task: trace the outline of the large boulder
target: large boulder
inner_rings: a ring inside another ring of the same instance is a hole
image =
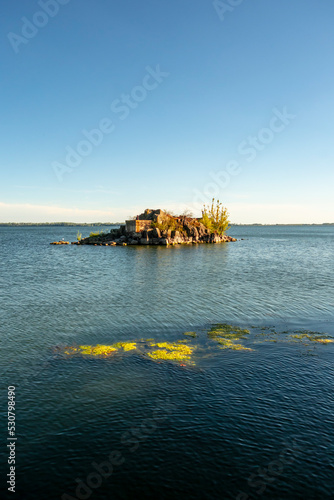
[[[192,234],[192,230],[193,228],[190,224],[189,222],[185,221],[184,220],[183,226],[185,231],[188,237],[189,236]]]
[[[138,216],[138,219],[141,220],[151,220],[156,222],[158,221],[159,222],[167,215],[163,210],[159,209],[155,210],[151,209],[146,209],[143,213]]]
[[[148,229],[147,232],[147,236],[149,240],[152,240],[155,236],[155,229]]]
[[[152,231],[152,237],[155,238],[161,238],[161,233],[159,229],[157,228],[153,228]]]
[[[198,233],[198,237],[200,238],[204,236],[206,233],[206,227],[201,223],[199,223],[199,225],[197,229]]]
[[[196,227],[194,227],[193,226],[191,235],[193,239],[193,240],[197,241],[199,237],[198,231]]]

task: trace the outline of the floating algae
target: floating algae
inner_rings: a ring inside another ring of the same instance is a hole
[[[119,359],[123,356],[127,356],[135,353],[147,359],[154,361],[171,361],[181,364],[194,365],[193,357],[196,350],[196,359],[203,359],[217,355],[221,349],[233,351],[253,351],[250,347],[244,346],[240,341],[247,338],[249,344],[280,343],[300,344],[309,348],[313,342],[313,346],[334,343],[334,338],[324,333],[305,330],[294,330],[279,332],[267,327],[251,327],[252,333],[247,329],[225,323],[212,324],[211,327],[198,334],[194,332],[183,332],[186,337],[172,341],[156,341],[152,338],[133,341],[119,342],[109,345],[90,345],[68,346],[61,349],[62,355],[103,358],[110,358],[115,356]],[[199,339],[196,345],[192,344],[193,340],[198,335]]]
[[[108,357],[118,350],[114,346],[102,345],[91,346],[89,345],[83,345],[76,347],[68,347],[64,349],[64,354],[69,355],[73,355],[78,354],[86,356],[95,356]]]
[[[188,354],[192,354],[192,351],[188,352],[189,351],[169,351],[162,349],[154,351],[147,353],[149,357],[153,359],[166,360],[172,360],[179,361],[190,360],[191,358],[192,357]]]
[[[149,345],[152,347],[156,347],[163,348],[169,350],[178,350],[180,351],[186,349],[184,348],[192,349],[187,346],[181,345],[180,344],[181,342],[183,343],[184,342],[182,339],[182,341],[170,342],[166,342],[152,343]]]
[[[215,324],[208,332],[209,337],[214,339],[217,337],[221,337],[228,338],[236,340],[243,338],[251,332],[247,329],[245,329],[224,323],[222,324]]]
[[[185,339],[182,339],[175,342],[149,342],[145,349],[145,345],[141,350],[137,344],[137,342],[120,342],[109,345],[97,345],[95,346],[89,345],[69,346],[64,349],[63,354],[69,356],[80,355],[82,356],[107,358],[119,352],[125,352],[139,350],[140,354],[147,356],[152,359],[168,360],[181,361],[190,360],[195,347],[190,347],[184,344]],[[147,347],[151,350],[147,352]],[[153,350],[150,348],[159,348]]]
[[[322,337],[324,336],[318,336],[322,334],[317,334],[316,332],[313,332],[309,333],[301,333],[289,336],[292,337],[290,338],[301,340],[306,340],[323,344],[333,343],[334,341],[333,339],[325,338]]]
[[[271,342],[276,343],[297,343],[301,344],[305,346],[310,346],[312,342],[320,344],[326,344],[333,343],[334,340],[328,336],[330,335],[319,332],[316,332],[308,330],[285,330],[281,332],[277,332],[271,329],[268,333],[257,333],[254,337],[262,337],[260,341],[255,341],[255,343]],[[259,329],[264,331],[264,328]]]
[[[136,348],[136,343],[126,342],[128,343],[123,343],[122,348],[123,346],[124,351],[136,350],[137,346]]]
[[[117,352],[121,347],[125,351],[136,350],[136,343],[132,342],[122,342],[111,345],[98,345],[94,346],[90,345],[83,345],[75,347],[66,347],[63,354],[70,355],[96,356],[101,357],[108,357]]]
[[[159,360],[182,361],[187,361],[191,360],[192,353],[196,347],[191,347],[187,345],[181,344],[180,346],[180,342],[161,342],[157,343],[151,343],[150,346],[153,347],[158,347],[159,349],[146,353],[152,359]]]
[[[184,332],[183,335],[195,338],[197,337],[197,334],[194,332]]]
[[[137,343],[135,342],[120,342],[112,345],[112,347],[116,348],[117,349],[123,348],[124,351],[136,350],[137,348]]]
[[[229,339],[223,338],[219,338],[221,339],[217,339],[217,342],[222,345],[221,349],[241,350],[251,351],[254,349],[248,348],[246,347],[241,344],[237,344],[232,341]]]
[[[218,324],[214,325],[208,332],[208,337],[215,341],[222,346],[221,349],[242,350],[252,351],[252,349],[244,347],[242,344],[237,344],[233,342],[244,338],[251,332],[247,329],[242,329],[242,328],[224,323],[225,324]]]

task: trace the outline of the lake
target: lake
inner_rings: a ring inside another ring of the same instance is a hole
[[[167,247],[147,247],[51,246],[49,242],[60,239],[75,241],[78,229],[86,237],[91,228],[51,227],[0,227],[1,271],[1,339],[0,360],[2,377],[1,434],[7,442],[7,386],[16,386],[16,496],[7,491],[8,453],[3,446],[1,464],[1,493],[4,498],[31,499],[179,499],[332,499],[334,487],[333,396],[334,366],[334,226],[234,226],[227,233],[239,239],[234,243]],[[179,353],[183,345],[191,354],[177,360],[155,359],[152,352],[172,352],[172,346]],[[108,356],[95,355],[94,345],[115,346],[115,350]],[[135,343],[135,348],[126,349],[127,342]]]

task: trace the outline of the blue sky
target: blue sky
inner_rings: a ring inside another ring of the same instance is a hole
[[[334,46],[333,1],[290,0],[226,1],[217,2],[193,0],[157,0],[112,2],[107,0],[51,0],[6,2],[0,23],[3,69],[1,84],[1,152],[0,221],[118,221],[149,208],[164,208],[179,212],[188,209],[200,216],[200,207],[214,196],[230,209],[231,221],[239,223],[300,223],[334,222],[333,183],[333,164],[334,68],[332,62]]]

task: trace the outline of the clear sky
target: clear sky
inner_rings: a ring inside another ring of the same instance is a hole
[[[118,221],[149,208],[165,208],[180,212],[187,208],[199,216],[201,206],[215,195],[229,209],[232,221],[238,223],[309,223],[334,222],[333,182],[334,50],[334,0],[228,0],[224,1],[176,0],[115,1],[105,0],[16,0],[4,3],[0,24],[2,68],[1,91],[1,154],[0,221],[83,221]]]

